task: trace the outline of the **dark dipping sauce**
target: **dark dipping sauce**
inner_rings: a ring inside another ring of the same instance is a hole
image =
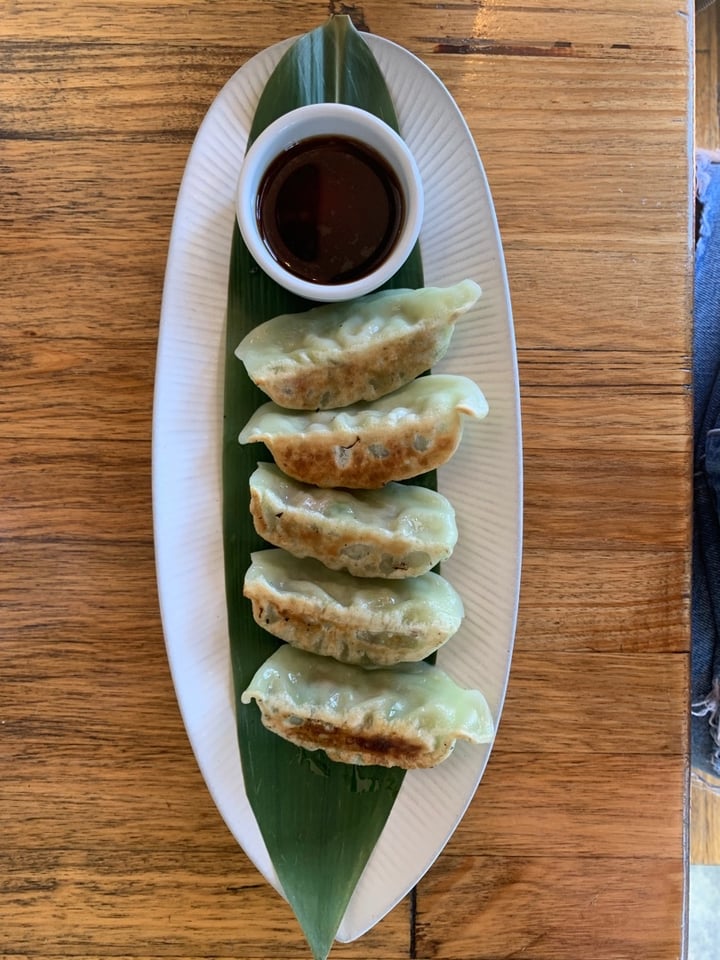
[[[332,135],[312,137],[293,145],[275,159],[263,176],[258,194],[256,213],[262,237],[273,257],[291,273],[304,280],[320,284],[335,285],[359,279],[376,269],[389,255],[400,232],[404,217],[403,195],[397,177],[381,155],[355,139]]]

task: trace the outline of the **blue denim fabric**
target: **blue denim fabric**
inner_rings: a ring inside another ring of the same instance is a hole
[[[695,769],[720,775],[720,743],[718,739],[718,720],[720,713],[720,341],[720,165],[711,163],[710,158],[700,153],[698,160],[699,237],[696,249],[695,270],[693,369],[694,393],[694,497],[692,587],[692,711],[691,734],[692,762]]]

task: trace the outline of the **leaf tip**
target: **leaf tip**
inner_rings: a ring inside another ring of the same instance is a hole
[[[331,15],[330,22],[337,21],[341,22],[345,28],[357,31],[371,32],[367,24],[362,6],[352,5],[344,3],[337,4],[331,1],[330,8]]]

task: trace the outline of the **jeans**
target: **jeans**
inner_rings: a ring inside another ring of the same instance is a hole
[[[711,163],[709,157],[701,153],[697,160],[699,229],[695,263],[693,370],[694,396],[694,483],[691,621],[692,637],[691,672],[692,696],[691,743],[692,766],[698,771],[720,775],[720,742],[718,724],[720,713],[720,517],[718,509],[720,502],[720,164]]]

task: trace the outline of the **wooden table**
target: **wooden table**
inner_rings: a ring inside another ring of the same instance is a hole
[[[290,912],[250,865],[223,825],[199,774],[179,716],[164,651],[154,580],[150,487],[150,430],[155,352],[166,249],[177,190],[194,132],[218,89],[247,58],[268,44],[318,25],[332,12],[350,12],[360,26],[408,47],[436,71],[456,98],[481,149],[504,237],[519,348],[525,435],[526,537],[521,610],[508,701],[487,774],[461,827],[420,887],[363,940],[335,948],[332,957],[564,960],[669,960],[682,954],[687,778],[689,451],[689,302],[691,286],[691,6],[676,0],[534,0],[452,4],[375,0],[359,5],[222,0],[146,5],[135,0],[7,0],[0,30],[0,459],[3,481],[0,496],[0,952],[4,957],[301,958],[309,955]]]

